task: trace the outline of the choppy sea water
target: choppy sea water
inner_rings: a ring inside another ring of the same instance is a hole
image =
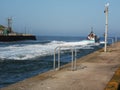
[[[78,55],[77,53],[77,58],[79,58],[95,51],[103,47],[103,39],[101,39],[100,44],[96,44],[92,42],[86,40],[86,37],[67,37],[43,36],[38,36],[36,41],[28,41],[12,42],[0,43],[0,88],[3,87],[4,87],[17,82],[25,79],[36,75],[47,71],[53,69],[53,65],[54,53],[55,48],[59,46],[67,46],[71,45],[73,46],[77,45],[80,47],[77,49]],[[63,48],[61,55],[62,60],[61,61],[61,65],[67,64],[67,63],[71,62],[71,52],[69,49]]]

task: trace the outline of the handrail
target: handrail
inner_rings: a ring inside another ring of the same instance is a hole
[[[78,47],[81,47],[81,45],[76,45],[76,46],[58,46],[54,49],[54,61],[53,61],[53,68],[54,70],[59,70],[60,69],[60,53],[62,48],[67,48],[70,49],[72,54],[71,54],[72,58],[71,58],[71,69],[73,71],[73,70],[76,70],[76,60],[77,59],[76,56],[77,56],[77,52],[76,49],[78,49]],[[58,64],[56,69],[56,51],[58,51],[58,61],[57,62],[58,62]],[[75,51],[75,54],[74,54]],[[75,57],[75,58],[74,57]],[[75,60],[74,60],[75,59]]]
[[[114,43],[114,39],[112,38],[107,38],[110,39],[112,41],[112,45]]]

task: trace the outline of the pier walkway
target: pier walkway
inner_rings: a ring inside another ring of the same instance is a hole
[[[4,88],[1,88],[0,90],[118,90],[116,89],[110,89],[110,85],[108,88],[109,89],[105,89],[109,83],[109,82],[113,77],[113,76],[118,68],[120,68],[120,42],[118,42],[113,45],[109,46],[106,53],[103,50],[103,49],[97,51],[81,58],[77,60],[77,70],[73,71],[71,71],[71,64],[68,64],[64,66],[58,71],[50,71],[33,77],[22,81]],[[113,85],[111,88],[114,87]]]

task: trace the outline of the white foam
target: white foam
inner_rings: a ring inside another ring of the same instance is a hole
[[[87,40],[82,40],[84,41],[75,42],[71,42],[57,41],[53,41],[49,43],[45,44],[39,44],[23,45],[13,45],[4,47],[0,47],[0,52],[1,50],[0,55],[0,59],[4,60],[5,59],[9,59],[22,60],[31,59],[37,57],[49,55],[53,55],[54,53],[54,49],[59,46],[67,46],[65,45],[70,46],[82,45],[81,46],[82,49],[83,47],[84,46],[88,46],[86,45],[90,46],[92,43],[92,45],[95,43]]]

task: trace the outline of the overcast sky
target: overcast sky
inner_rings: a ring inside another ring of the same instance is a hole
[[[120,11],[119,13],[120,5],[120,0],[0,0],[0,24],[7,25],[7,19],[8,17],[12,17],[13,21],[13,24],[12,25],[15,32],[19,32],[23,33],[25,32],[44,36],[44,35],[51,36],[85,36],[91,31],[91,27],[93,27],[93,31],[100,36],[102,36],[105,30],[105,15],[104,13],[105,5],[108,1],[110,3],[109,10],[109,35],[114,35],[112,36],[118,35],[116,36],[120,35]]]

